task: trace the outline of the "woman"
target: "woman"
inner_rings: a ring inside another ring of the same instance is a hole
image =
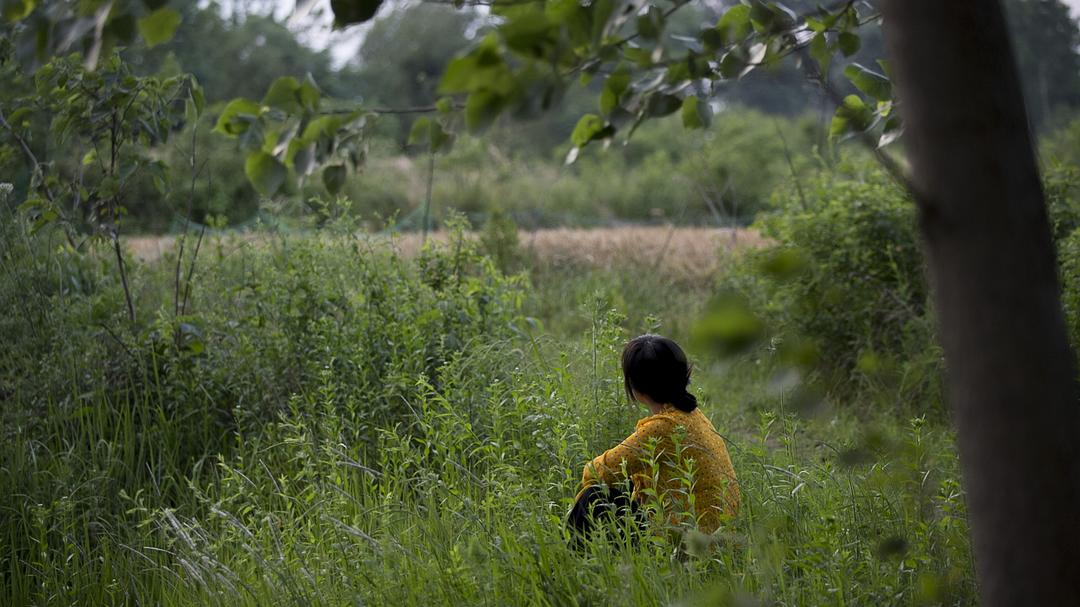
[[[706,416],[698,409],[696,399],[687,389],[691,372],[685,353],[673,340],[650,334],[632,339],[623,349],[622,366],[626,396],[648,408],[650,415],[639,420],[633,434],[586,465],[583,474],[582,487],[566,523],[580,535],[587,535],[596,519],[626,512],[641,520],[643,507],[654,505],[672,525],[696,524],[701,531],[709,534],[738,512],[740,494],[726,445]]]

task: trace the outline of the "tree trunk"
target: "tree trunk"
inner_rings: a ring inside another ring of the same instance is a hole
[[[1080,605],[1080,414],[1074,362],[1061,309],[1057,271],[1044,200],[1018,78],[999,2],[990,0],[885,0],[883,7],[886,42],[906,124],[906,140],[946,362],[948,394],[956,424],[981,598],[984,605]]]

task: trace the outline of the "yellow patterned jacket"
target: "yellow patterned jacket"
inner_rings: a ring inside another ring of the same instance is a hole
[[[635,432],[619,444],[595,458],[584,467],[582,484],[583,488],[600,483],[613,485],[629,477],[633,484],[633,497],[643,504],[660,504],[670,523],[679,524],[687,522],[683,513],[690,513],[696,518],[699,530],[711,534],[726,520],[737,515],[741,495],[725,442],[699,408],[687,413],[665,404],[659,413],[640,419],[636,424]]]

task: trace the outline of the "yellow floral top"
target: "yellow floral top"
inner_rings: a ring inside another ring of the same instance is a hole
[[[738,514],[740,494],[733,467],[725,443],[707,417],[698,408],[688,413],[666,404],[659,413],[639,420],[633,434],[586,465],[583,472],[582,488],[599,483],[613,485],[629,477],[633,484],[633,497],[646,504],[660,502],[670,523],[681,524],[684,520],[682,513],[693,513],[700,530],[707,533],[715,531],[723,521]]]

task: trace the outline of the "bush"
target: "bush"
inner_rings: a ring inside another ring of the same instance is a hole
[[[935,342],[922,257],[919,250],[914,205],[904,191],[876,166],[847,162],[803,184],[802,191],[783,189],[774,197],[779,210],[762,218],[757,227],[777,244],[770,249],[748,255],[730,275],[721,279],[721,291],[739,293],[782,341],[803,344],[802,362],[811,361],[830,389],[845,391],[849,397],[859,385],[880,384],[881,394],[896,402],[939,404],[941,356]]]
[[[761,222],[764,234],[793,249],[808,261],[805,271],[776,286],[776,296],[789,311],[789,324],[795,331],[818,342],[824,356],[841,369],[852,369],[861,352],[905,353],[905,340],[915,332],[925,339],[928,303],[926,282],[916,229],[914,205],[906,193],[881,171],[872,169],[858,175],[827,174],[809,185],[806,192],[806,208],[787,200],[784,211]]]

